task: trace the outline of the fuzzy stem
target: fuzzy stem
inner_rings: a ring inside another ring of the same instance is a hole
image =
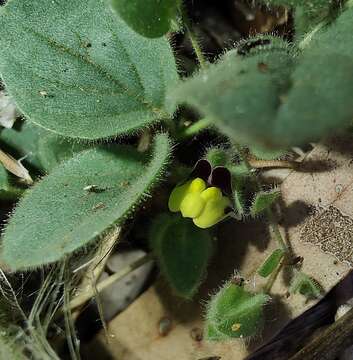
[[[207,118],[204,118],[197,121],[188,127],[186,128],[181,132],[180,133],[178,137],[180,139],[184,139],[192,136],[209,127],[212,123],[211,119]]]
[[[91,287],[84,292],[80,293],[76,298],[72,299],[68,306],[70,310],[76,309],[84,304],[93,297],[94,297],[96,293],[99,293],[117,281],[121,280],[124,277],[130,273],[153,259],[153,254],[149,253],[134,262],[118,272],[110,276],[102,281],[96,285],[96,290]]]
[[[286,259],[291,256],[290,251],[282,236],[277,222],[273,213],[270,208],[266,210],[266,214],[269,220],[272,231],[279,246],[283,249],[284,253],[284,257],[276,269],[271,275],[268,281],[265,285],[263,289],[264,293],[269,293],[279,273],[283,266]],[[241,146],[233,142],[233,145],[239,154],[245,165],[247,169],[252,175],[255,181],[256,186],[258,191],[261,189],[261,185],[255,174],[252,172],[253,168],[250,163],[246,156]]]
[[[274,234],[277,242],[280,247],[282,248],[286,255],[288,255],[289,251],[288,247],[285,242],[280,232],[279,228],[272,211],[271,209],[267,209],[266,214],[268,217],[270,221],[271,227]],[[235,148],[239,154],[247,169],[252,175],[255,181],[256,187],[257,192],[261,190],[261,185],[253,171],[254,169],[240,145],[233,143],[233,144]]]
[[[278,223],[277,222],[271,209],[267,209],[266,213],[268,218],[269,218],[271,227],[275,237],[278,244],[283,250],[284,251],[286,256],[288,256],[289,252],[289,251],[288,247],[283,238],[279,229]]]
[[[180,11],[183,22],[186,29],[193,48],[201,68],[204,69],[207,67],[207,61],[202,52],[202,50],[197,38],[197,37],[192,28],[192,26],[188,16],[184,7],[182,5],[179,10]]]
[[[283,267],[284,263],[284,259],[283,257],[276,269],[271,274],[265,285],[264,285],[262,290],[263,290],[264,293],[269,294],[275,281],[276,280],[279,273]]]

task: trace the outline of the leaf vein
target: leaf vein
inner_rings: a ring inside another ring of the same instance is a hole
[[[59,50],[71,56],[79,59],[96,69],[99,73],[114,84],[119,87],[130,96],[138,101],[149,110],[151,111],[159,117],[166,117],[170,116],[164,112],[161,108],[156,107],[148,101],[141,98],[141,96],[131,91],[128,87],[124,86],[121,82],[110,74],[101,66],[90,59],[78,53],[72,49],[41,33],[31,28],[23,27],[26,30],[30,32],[36,36],[41,40],[45,42],[51,47],[57,50]]]

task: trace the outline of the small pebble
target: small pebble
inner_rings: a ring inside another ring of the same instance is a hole
[[[197,327],[196,327],[192,329],[191,328],[190,334],[191,338],[195,341],[200,342],[203,340],[203,334],[201,329]]]
[[[159,334],[162,336],[167,336],[171,330],[172,326],[172,322],[170,318],[166,317],[164,317],[159,321],[158,328]]]

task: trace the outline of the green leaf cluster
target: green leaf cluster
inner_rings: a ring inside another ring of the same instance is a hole
[[[210,340],[216,341],[223,340],[227,340],[231,338],[244,338],[251,337],[259,333],[262,329],[264,321],[263,307],[270,299],[268,295],[261,293],[255,294],[248,291],[241,285],[228,282],[221,289],[210,301],[207,306],[206,321],[206,337]]]

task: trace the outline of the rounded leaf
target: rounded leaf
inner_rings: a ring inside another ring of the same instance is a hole
[[[31,121],[45,128],[69,137],[92,139],[112,137],[121,134],[130,133],[171,115],[174,109],[165,105],[165,92],[167,87],[173,85],[178,78],[173,53],[166,39],[147,39],[139,35],[129,28],[124,21],[113,13],[104,0],[73,0],[62,2],[42,0],[13,0],[0,9],[0,72],[9,93],[15,101],[22,113]]]
[[[158,180],[167,162],[170,151],[170,143],[167,135],[157,135],[155,142],[153,156],[150,162],[133,148],[128,146],[102,147],[81,152],[66,162],[61,163],[45,178],[28,191],[19,203],[8,223],[3,237],[2,248],[2,260],[13,270],[31,268],[56,261],[85,245],[113,225],[122,222],[127,216],[142,199],[151,186]]]
[[[161,270],[163,274],[177,294],[186,298],[191,298],[197,290],[205,274],[208,262],[212,252],[212,240],[210,235],[207,231],[195,227],[191,220],[182,218],[176,215],[163,214],[155,220],[150,233],[150,244],[158,260]]]

